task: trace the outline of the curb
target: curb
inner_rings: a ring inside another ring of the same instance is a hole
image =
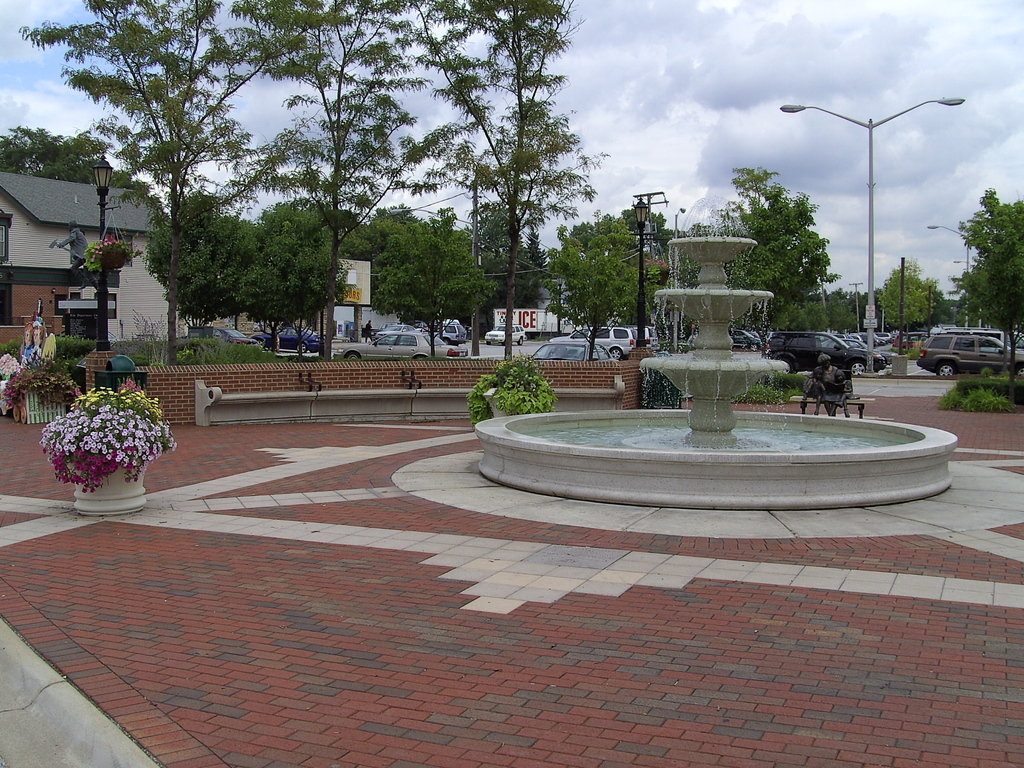
[[[0,747],[0,766],[7,760],[12,768],[26,768],[48,766],[54,768],[100,766],[107,768],[161,768],[158,764],[97,707],[30,648],[4,620],[0,619],[0,733],[3,737]]]

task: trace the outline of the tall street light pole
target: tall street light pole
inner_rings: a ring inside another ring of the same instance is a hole
[[[634,211],[637,227],[639,243],[638,260],[638,278],[636,312],[637,337],[636,342],[636,348],[646,347],[646,306],[645,283],[644,254],[644,235],[650,212],[650,206],[641,196],[634,205]]]
[[[925,101],[892,115],[877,121],[872,120],[862,121],[817,106],[788,104],[780,107],[781,111],[792,114],[809,109],[823,112],[868,129],[868,271],[867,275],[868,293],[865,320],[865,324],[868,336],[867,344],[869,361],[873,359],[874,348],[875,312],[874,255],[874,181],[873,132],[875,128],[924,105],[934,103],[946,106],[958,106],[966,101],[962,98],[948,98]],[[873,370],[873,363],[869,362],[869,371]]]
[[[108,327],[108,308],[109,298],[108,275],[106,269],[101,269],[96,290],[97,313],[96,334],[96,351],[110,351],[110,345]],[[106,233],[106,203],[113,172],[113,168],[103,156],[93,167],[94,179],[99,201],[99,227],[101,242]]]

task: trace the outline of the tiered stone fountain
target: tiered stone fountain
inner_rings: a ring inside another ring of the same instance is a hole
[[[772,297],[769,292],[726,289],[724,265],[756,242],[742,238],[680,238],[669,243],[694,257],[702,265],[697,289],[663,289],[654,295],[700,321],[696,352],[688,355],[643,359],[641,366],[661,372],[693,400],[692,410],[634,410],[513,416],[483,421],[475,427],[484,452],[478,469],[488,479],[511,487],[568,498],[670,508],[778,510],[859,507],[924,498],[948,489],[951,481],[947,463],[956,445],[956,437],[943,431],[898,423],[761,412],[732,412],[730,401],[761,376],[786,366],[763,358],[734,358],[728,333],[729,322]]]
[[[722,448],[735,446],[737,441],[733,431],[738,421],[730,405],[734,397],[747,391],[751,385],[770,372],[789,370],[785,363],[764,358],[745,356],[741,359],[733,355],[729,326],[756,306],[766,304],[773,296],[769,291],[733,290],[727,288],[724,265],[757,244],[752,239],[724,237],[720,238],[682,238],[669,242],[699,264],[698,287],[694,289],[662,289],[655,293],[656,300],[679,309],[684,316],[696,319],[699,328],[692,356],[685,358],[651,358],[641,361],[641,367],[658,371],[664,375],[682,392],[693,398],[688,420],[690,431],[686,438],[687,444],[695,447]]]

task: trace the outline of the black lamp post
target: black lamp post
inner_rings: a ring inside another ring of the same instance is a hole
[[[646,347],[646,318],[647,314],[646,306],[644,257],[644,232],[649,218],[650,206],[641,197],[634,205],[634,212],[637,223],[639,243],[638,266],[637,311],[636,315],[637,335],[636,348]]]
[[[109,295],[107,270],[101,269],[96,291],[97,311],[96,336],[96,351],[110,351],[110,344],[108,330],[108,309]],[[105,214],[107,197],[113,172],[113,168],[103,156],[93,167],[94,179],[99,199],[99,220],[100,240],[104,239],[106,228]]]

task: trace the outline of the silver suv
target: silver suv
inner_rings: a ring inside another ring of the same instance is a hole
[[[978,372],[986,368],[996,372],[1008,370],[1010,360],[1009,351],[1000,341],[988,336],[978,335],[940,334],[928,338],[922,343],[917,363],[919,367],[942,376],[950,376],[962,372]],[[1018,356],[1015,362],[1016,375],[1020,376],[1024,371],[1024,359]]]
[[[598,329],[596,337],[596,343],[604,347],[615,360],[627,359],[630,353],[636,345],[636,329],[624,326],[612,326]],[[567,336],[558,337],[551,340],[552,342],[589,340],[589,329],[580,329]]]

